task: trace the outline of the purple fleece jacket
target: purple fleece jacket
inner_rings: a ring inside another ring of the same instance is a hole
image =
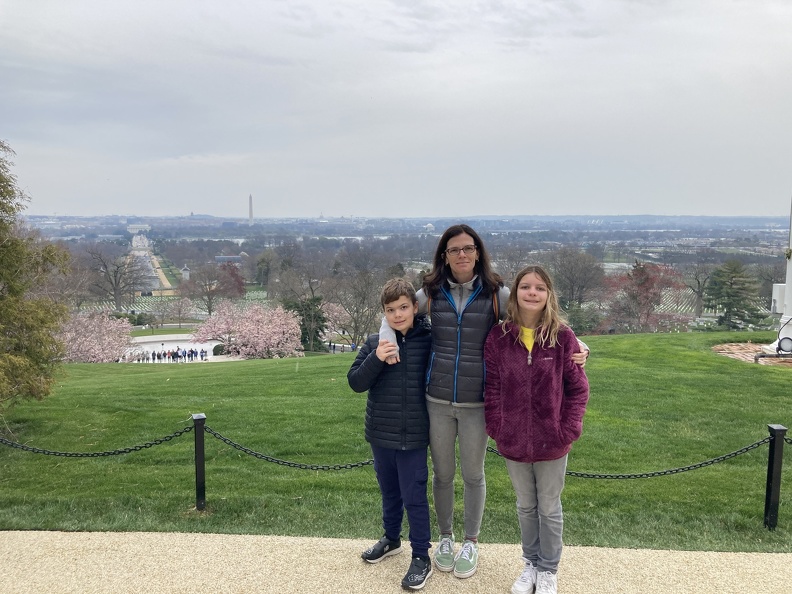
[[[588,380],[582,367],[571,360],[571,354],[580,350],[578,341],[572,330],[565,326],[560,330],[556,347],[546,349],[536,341],[530,354],[519,337],[519,326],[505,323],[492,328],[485,343],[485,414],[487,434],[495,440],[499,452],[508,459],[526,463],[554,460],[562,457],[570,451],[572,444],[582,434],[582,421],[589,395]],[[508,331],[504,335],[504,324]]]

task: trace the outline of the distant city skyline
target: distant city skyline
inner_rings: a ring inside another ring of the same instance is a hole
[[[14,174],[31,199],[27,215],[187,216],[192,213],[248,219],[251,193],[256,217],[452,217],[585,214],[593,216],[646,214],[787,216],[792,195],[792,76],[792,4],[786,0],[677,0],[618,2],[572,0],[568,2],[415,3],[398,0],[218,3],[73,0],[69,2],[6,0],[0,4],[0,135],[16,152]]]

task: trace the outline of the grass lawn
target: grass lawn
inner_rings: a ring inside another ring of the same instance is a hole
[[[42,455],[0,445],[0,530],[180,531],[376,538],[381,533],[379,493],[372,466],[332,471],[296,469],[260,460],[206,434],[206,512],[196,512],[192,432],[162,444],[123,455],[83,458]],[[22,402],[5,414],[5,438],[33,447],[62,452],[104,452],[150,442],[191,425],[192,413],[206,413],[206,425],[237,443],[273,458],[314,465],[346,464],[368,460],[371,452],[363,438],[364,397],[349,390],[346,375],[353,353],[295,359],[198,364],[67,364],[53,394],[42,402]],[[792,426],[791,369],[740,362],[711,352],[711,345],[749,339],[759,343],[771,343],[773,334],[696,333],[622,336],[586,336],[593,353],[587,368],[592,388],[583,436],[570,455],[569,470],[592,473],[639,473],[681,467],[726,454],[767,437],[769,422]],[[777,530],[762,527],[768,446],[764,445],[734,459],[690,472],[647,479],[609,480],[569,477],[563,497],[565,512],[565,543],[574,545],[727,551],[792,552],[792,478],[788,445]],[[487,454],[488,497],[481,539],[490,542],[519,542],[514,496],[502,459]],[[461,487],[458,483],[456,532],[461,534]]]
[[[154,328],[134,330],[130,333],[132,337],[151,336],[157,336],[161,335],[163,336],[179,334],[192,334],[197,324],[192,322],[184,322],[181,328],[177,327],[173,328]]]

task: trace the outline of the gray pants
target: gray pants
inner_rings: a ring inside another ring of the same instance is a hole
[[[464,488],[464,537],[477,538],[480,530],[486,496],[486,487],[484,469],[484,462],[488,438],[485,430],[484,407],[459,407],[427,401],[430,424],[430,447],[433,470],[432,486],[435,510],[441,535],[453,533],[454,481],[456,470],[456,458],[455,451],[457,438],[459,443],[459,459]]]
[[[560,495],[564,487],[567,455],[556,460],[529,464],[506,460],[506,466],[517,496],[517,512],[521,533],[523,558],[531,562],[540,571],[557,572],[562,550],[563,514]]]

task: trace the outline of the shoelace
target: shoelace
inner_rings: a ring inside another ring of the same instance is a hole
[[[470,562],[473,555],[474,547],[471,543],[465,543],[460,551],[459,557],[464,559]]]
[[[556,585],[556,575],[548,571],[543,572],[539,572],[537,575],[537,581],[536,585],[538,591],[545,588],[554,590]]]
[[[535,568],[532,566],[526,565],[522,573],[518,579],[522,582],[527,583],[531,582],[535,582]]]
[[[443,538],[440,543],[438,552],[442,554],[447,554],[452,552],[452,541],[448,538]]]

